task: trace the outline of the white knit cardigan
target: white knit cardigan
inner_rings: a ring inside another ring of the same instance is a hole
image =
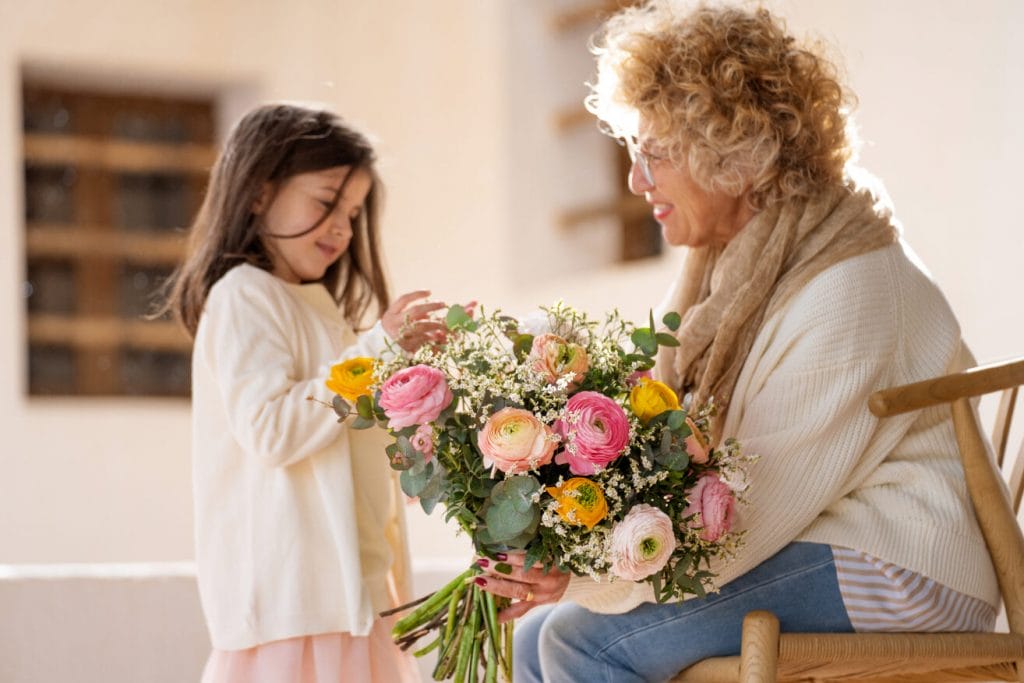
[[[248,264],[234,268],[212,287],[196,335],[193,356],[193,473],[196,551],[200,596],[215,649],[239,649],[294,636],[333,632],[367,635],[377,612],[387,603],[386,574],[394,568],[400,580],[408,574],[401,505],[396,504],[395,484],[384,453],[383,433],[351,431],[337,422],[331,409],[306,399],[309,395],[329,404],[333,394],[323,385],[331,363],[343,358],[378,355],[387,339],[379,325],[356,340],[333,299],[322,285],[292,285]]]

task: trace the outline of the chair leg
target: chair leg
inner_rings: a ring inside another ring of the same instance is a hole
[[[740,683],[775,683],[779,648],[779,623],[775,615],[767,611],[752,611],[746,615],[743,623],[740,668]]]

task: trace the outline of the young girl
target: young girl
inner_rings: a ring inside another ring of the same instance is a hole
[[[168,306],[193,336],[193,463],[199,589],[214,648],[203,682],[417,681],[412,663],[391,644],[388,624],[375,615],[402,599],[407,561],[403,524],[380,433],[350,431],[308,396],[330,403],[332,396],[323,384],[331,364],[347,357],[378,355],[389,338],[408,351],[441,334],[440,324],[428,317],[443,304],[415,303],[429,292],[411,292],[390,305],[376,237],[381,186],[374,170],[374,153],[366,139],[329,113],[286,105],[269,105],[250,112],[235,127],[213,169],[205,201],[192,228],[189,257],[173,279]],[[353,331],[372,302],[383,312],[377,325],[357,338]]]

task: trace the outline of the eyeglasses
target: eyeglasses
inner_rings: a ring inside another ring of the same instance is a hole
[[[651,168],[651,164],[652,160],[659,160],[661,157],[643,151],[637,141],[637,140],[631,137],[626,137],[624,140],[631,162],[640,169],[641,174],[648,185],[652,186],[656,185]]]

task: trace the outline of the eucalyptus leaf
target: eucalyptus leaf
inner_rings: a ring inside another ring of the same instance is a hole
[[[683,451],[676,449],[670,449],[666,451],[661,451],[655,458],[657,462],[667,469],[677,471],[684,471],[689,464],[690,460],[688,455]]]
[[[374,407],[371,398],[367,395],[360,395],[356,402],[356,410],[359,416],[368,419],[374,419]]]
[[[384,449],[389,459],[391,468],[400,471],[409,469],[412,465],[408,458],[405,457],[400,450],[397,443],[391,443]]]
[[[669,429],[675,432],[685,425],[685,420],[687,416],[686,412],[681,410],[674,410],[669,413],[666,423]]]
[[[492,545],[491,550],[524,549],[533,540],[535,536],[540,517],[538,513],[536,521],[529,526],[520,534],[514,537]]]
[[[377,426],[376,420],[358,415],[350,426],[354,429],[360,429],[358,430],[368,429]]]
[[[527,334],[519,334],[514,340],[513,350],[517,359],[521,361],[527,357],[531,351],[534,338],[534,336]]]
[[[405,469],[400,476],[400,484],[403,491],[408,497],[418,497],[427,486],[431,477],[424,471],[418,473],[410,469]]]
[[[418,452],[414,447],[408,437],[402,435],[397,438],[396,442],[403,455],[412,460]]]
[[[631,335],[631,340],[642,352],[648,356],[653,356],[657,351],[658,345],[654,335],[649,329],[641,328],[637,328]]]
[[[445,323],[449,330],[455,330],[461,328],[468,328],[468,324],[473,322],[471,317],[467,312],[464,307],[458,304],[454,304],[449,309],[446,315]]]
[[[667,328],[672,331],[677,331],[681,323],[681,317],[679,313],[672,311],[670,311],[663,316],[662,321]]]
[[[527,475],[521,475],[508,478],[498,483],[492,488],[490,498],[494,505],[510,504],[511,509],[518,513],[524,513],[536,507],[531,497],[540,490],[540,484],[534,477]]]
[[[539,509],[531,507],[528,511],[521,512],[517,510],[514,502],[509,499],[495,504],[488,509],[485,519],[491,538],[497,542],[507,542],[525,533],[531,526],[535,529],[540,517]]]
[[[421,506],[425,513],[430,514],[438,502],[443,498],[445,487],[444,488],[445,479],[442,471],[439,471],[429,479],[426,485],[419,494]]]
[[[673,443],[672,434],[668,429],[662,431],[662,436],[659,448],[659,455],[663,455],[671,451]]]
[[[335,395],[332,400],[332,407],[341,421],[348,417],[351,412],[351,406],[339,395]]]
[[[679,340],[672,334],[662,332],[655,335],[656,342],[661,346],[672,347],[676,347],[680,346]]]

